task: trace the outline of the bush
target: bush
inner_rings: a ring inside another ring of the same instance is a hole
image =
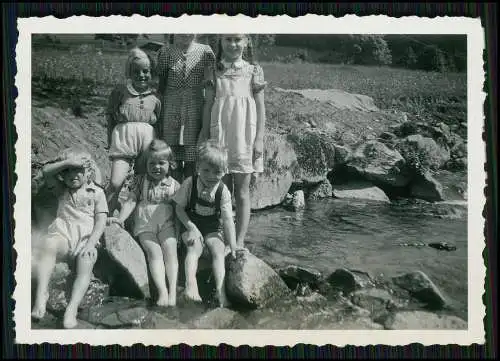
[[[441,49],[434,45],[428,45],[423,48],[421,52],[418,56],[418,68],[424,70],[430,71],[445,72],[448,70],[446,59],[445,55]]]

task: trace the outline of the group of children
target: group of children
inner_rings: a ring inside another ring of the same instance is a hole
[[[133,214],[131,232],[144,249],[149,268],[158,293],[157,306],[175,306],[178,268],[177,246],[180,239],[187,249],[185,264],[186,283],[184,293],[189,299],[200,301],[196,276],[198,261],[206,249],[210,252],[218,300],[221,308],[228,304],[224,289],[225,267],[224,259],[229,252],[233,258],[237,249],[243,248],[250,217],[250,175],[263,172],[263,143],[265,114],[263,90],[266,86],[262,68],[254,62],[252,43],[248,35],[236,34],[220,35],[215,56],[210,46],[198,43],[194,34],[178,34],[169,36],[169,43],[159,51],[156,70],[152,66],[152,59],[140,49],[130,51],[125,70],[127,81],[112,92],[107,110],[109,156],[112,163],[109,186],[104,190],[96,184],[93,158],[85,152],[64,151],[58,161],[43,167],[43,175],[57,192],[59,199],[57,216],[48,229],[37,266],[38,283],[32,317],[43,318],[48,297],[48,283],[57,258],[62,255],[75,268],[76,276],[63,322],[65,328],[75,327],[78,307],[89,286],[92,270],[97,258],[97,248],[106,224],[115,223],[124,227],[125,221]],[[134,175],[128,198],[120,204],[118,195],[131,168]],[[156,72],[159,78],[159,91],[152,90],[151,81]],[[232,193],[236,204],[236,223],[233,218]]]

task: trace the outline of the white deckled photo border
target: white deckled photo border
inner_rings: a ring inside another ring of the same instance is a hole
[[[136,344],[170,346],[182,343],[193,345],[217,345],[221,344],[259,346],[271,345],[280,346],[293,346],[300,343],[304,344],[345,346],[386,345],[393,346],[419,343],[424,345],[449,344],[467,345],[485,343],[484,319],[486,310],[483,299],[486,271],[482,254],[485,246],[484,231],[485,220],[482,215],[485,204],[486,173],[484,166],[486,159],[485,144],[482,137],[485,116],[482,110],[486,95],[483,91],[485,76],[483,65],[483,52],[485,47],[484,32],[479,18],[451,17],[422,18],[416,16],[396,18],[381,15],[361,17],[350,15],[339,18],[331,16],[308,15],[295,18],[288,16],[260,16],[256,18],[240,15],[183,16],[176,18],[156,16],[148,17],[134,15],[129,17],[123,16],[96,17],[76,16],[60,19],[50,16],[41,18],[35,17],[18,19],[19,36],[16,51],[17,74],[14,81],[18,91],[14,122],[18,136],[15,148],[17,157],[14,214],[15,221],[14,246],[17,256],[15,272],[16,287],[13,296],[16,303],[14,312],[15,330],[15,342],[19,344],[57,343],[64,344],[115,345],[130,346]],[[88,33],[90,29],[94,33],[228,33],[232,32],[277,34],[282,33],[413,34],[467,34],[468,127],[468,330],[397,330],[393,331],[355,330],[39,330],[31,329],[30,312],[30,239],[30,220],[31,194],[30,190],[31,166],[31,39],[33,33]]]

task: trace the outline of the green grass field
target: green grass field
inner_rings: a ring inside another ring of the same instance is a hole
[[[461,123],[461,136],[466,136],[464,125],[467,121],[467,75],[463,73],[439,73],[384,67],[371,67],[309,63],[291,63],[261,62],[270,88],[275,87],[291,89],[338,89],[353,93],[366,95],[372,97],[379,109],[403,111],[408,113],[410,119],[417,119],[430,122],[443,121],[457,129]],[[69,45],[68,50],[39,47],[33,49],[32,65],[33,87],[35,94],[40,87],[52,94],[51,98],[66,97],[95,98],[102,103],[114,84],[124,81],[124,68],[127,54],[125,50],[100,51],[98,43],[79,43]],[[333,114],[331,109],[309,102],[305,106],[309,109],[303,109],[304,105],[292,102],[284,109],[280,96],[270,91],[266,97],[269,125],[279,122],[277,118],[300,113],[304,117],[322,117],[335,120],[343,114]]]

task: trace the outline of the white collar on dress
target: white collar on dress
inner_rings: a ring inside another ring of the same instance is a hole
[[[243,59],[241,58],[239,58],[239,59],[233,62],[229,62],[223,59],[221,59],[221,63],[223,64],[225,68],[232,68],[241,69],[244,65],[245,63]]]
[[[130,94],[136,96],[143,95],[147,95],[151,93],[152,93],[152,89],[147,89],[146,91],[142,92],[139,93],[133,86],[132,84],[132,80],[131,79],[127,79],[126,86],[127,89]]]

